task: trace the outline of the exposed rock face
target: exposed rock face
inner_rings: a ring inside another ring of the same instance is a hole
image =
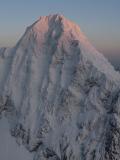
[[[14,48],[10,49],[1,49],[0,52],[0,113],[4,112],[10,123],[11,129],[11,134],[16,137],[17,142],[25,145],[30,152],[35,152],[34,160],[120,160],[120,90],[119,86],[120,80],[120,76],[103,56],[92,47],[77,25],[63,17],[62,15],[52,15],[50,16],[42,17],[36,22],[32,26],[28,27],[24,35]]]

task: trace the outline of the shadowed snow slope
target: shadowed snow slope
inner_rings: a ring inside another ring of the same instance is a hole
[[[15,139],[13,139],[9,133],[9,126],[7,121],[4,117],[0,122],[0,160],[32,160],[32,158],[33,156],[22,146],[19,147],[15,141]]]
[[[0,113],[5,112],[10,124],[10,130],[12,135],[15,136],[18,142],[24,144],[29,151],[36,153],[34,159],[35,160],[116,160],[120,160],[120,144],[118,143],[120,138],[120,102],[120,90],[119,86],[120,80],[120,76],[103,56],[92,46],[84,35],[80,30],[79,26],[68,20],[64,16],[56,14],[48,16],[41,17],[34,24],[27,28],[26,32],[14,48],[10,49],[1,48],[0,53],[0,69],[1,73],[0,78]]]

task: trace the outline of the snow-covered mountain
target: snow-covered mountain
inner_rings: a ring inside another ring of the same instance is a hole
[[[35,153],[34,160],[120,160],[120,86],[120,74],[115,71],[113,67],[89,42],[80,29],[79,26],[68,20],[62,15],[57,14],[53,15],[40,17],[34,24],[27,28],[26,32],[17,44],[11,49],[2,48],[0,51],[0,112],[5,114],[9,121],[11,134],[16,137],[17,143],[25,145],[28,150]]]

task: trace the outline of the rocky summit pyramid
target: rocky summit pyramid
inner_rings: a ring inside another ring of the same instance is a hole
[[[35,152],[34,160],[120,160],[120,79],[120,74],[116,72],[109,62],[105,59],[103,55],[96,50],[89,42],[80,29],[79,26],[68,20],[62,15],[57,14],[53,15],[40,17],[34,24],[27,28],[25,33],[15,47],[11,48],[0,48],[0,113],[6,116],[9,122],[11,135],[15,137],[17,142],[24,145],[30,152]]]

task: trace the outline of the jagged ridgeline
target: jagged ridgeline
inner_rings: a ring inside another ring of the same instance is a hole
[[[39,18],[34,24],[27,28],[25,33],[15,47],[11,48],[4,48],[0,49],[0,114],[4,115],[7,117],[10,124],[10,131],[12,136],[14,136],[19,144],[23,144],[30,152],[34,152],[35,154],[34,160],[120,160],[120,90],[119,86],[120,82],[120,76],[102,54],[97,51],[89,42],[80,29],[79,26],[68,20],[63,15],[56,15],[44,16]]]

